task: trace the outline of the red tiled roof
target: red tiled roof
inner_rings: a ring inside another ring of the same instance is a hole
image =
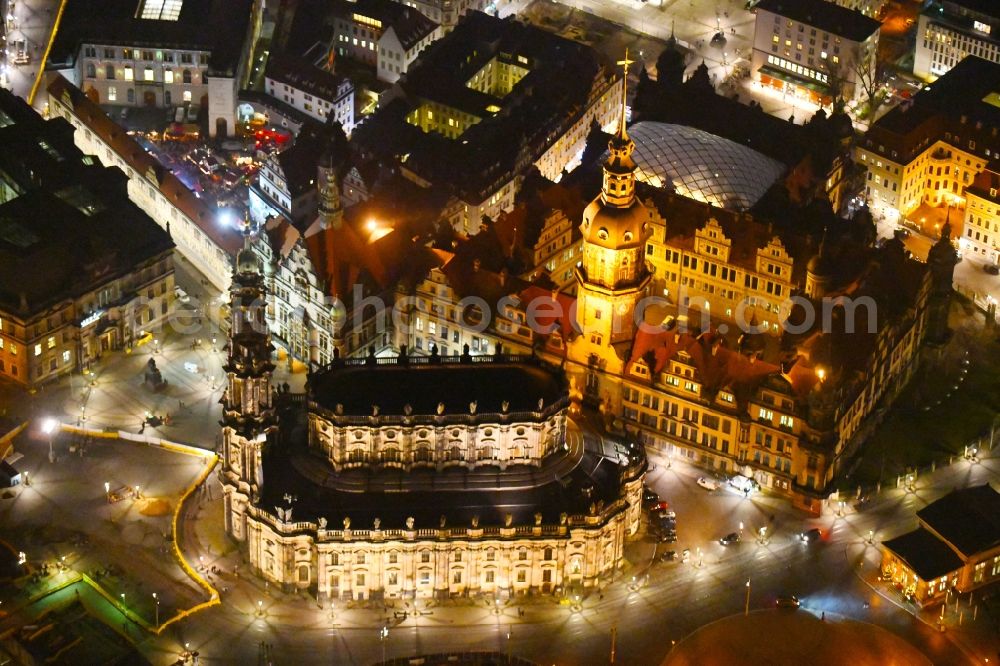
[[[387,271],[379,255],[361,233],[345,218],[339,226],[329,226],[324,229],[316,227],[306,232],[305,241],[309,256],[317,275],[325,286],[326,295],[345,301],[350,298],[353,285],[357,284],[363,271],[367,272],[378,285],[385,286],[387,279]]]
[[[651,353],[654,361],[651,373],[660,373],[670,360],[683,351],[691,357],[691,363],[697,368],[700,380],[707,390],[712,392],[729,387],[735,389],[753,387],[768,377],[780,373],[781,369],[778,365],[747,356],[724,346],[722,338],[714,331],[707,331],[696,336],[690,333],[671,330],[649,331],[641,327],[636,335],[629,366]]]

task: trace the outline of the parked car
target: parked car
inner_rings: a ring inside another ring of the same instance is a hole
[[[817,541],[822,538],[822,531],[818,528],[812,528],[812,529],[802,532],[798,535],[800,540],[806,543]]]
[[[780,608],[798,608],[800,605],[800,601],[794,596],[789,595],[787,596],[779,596],[776,601],[776,606]]]
[[[748,495],[752,492],[756,492],[760,490],[760,486],[758,482],[746,476],[738,474],[733,476],[729,481],[729,484],[738,491]]]
[[[696,481],[698,485],[707,490],[712,491],[716,490],[720,487],[720,483],[716,480],[705,477],[699,477]]]
[[[654,513],[666,513],[675,514],[669,507],[669,503],[661,500],[652,506],[650,510]]]
[[[663,532],[658,535],[658,540],[662,543],[677,543],[677,536],[675,532]]]
[[[719,540],[719,543],[724,546],[727,546],[739,542],[740,538],[739,534],[734,532],[726,535]]]

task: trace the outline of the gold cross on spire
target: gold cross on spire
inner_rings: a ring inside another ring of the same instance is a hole
[[[623,68],[623,81],[622,102],[621,115],[618,136],[623,139],[626,139],[626,118],[627,96],[627,81],[630,67],[635,61],[629,59],[628,54],[628,50],[626,47],[624,59],[615,63]]]
[[[616,62],[616,64],[623,67],[624,73],[627,78],[630,65],[635,63],[635,61],[628,59],[628,50],[626,47],[624,59]]]

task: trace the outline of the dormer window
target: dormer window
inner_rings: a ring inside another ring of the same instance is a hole
[[[623,235],[623,240],[626,242],[631,242],[633,238],[633,236],[632,232],[628,231],[626,231]]]
[[[601,240],[607,240],[609,236],[609,233],[607,229],[603,227],[599,229],[598,234],[598,238]]]

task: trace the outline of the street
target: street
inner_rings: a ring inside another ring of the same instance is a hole
[[[0,64],[0,84],[27,100],[37,73],[42,66],[41,60],[44,53],[59,4],[59,0],[5,0],[0,4],[4,11],[7,32],[5,45],[7,54],[5,64]],[[28,63],[18,64],[14,62],[16,54],[14,44],[23,40],[25,44],[25,52],[30,59]]]

